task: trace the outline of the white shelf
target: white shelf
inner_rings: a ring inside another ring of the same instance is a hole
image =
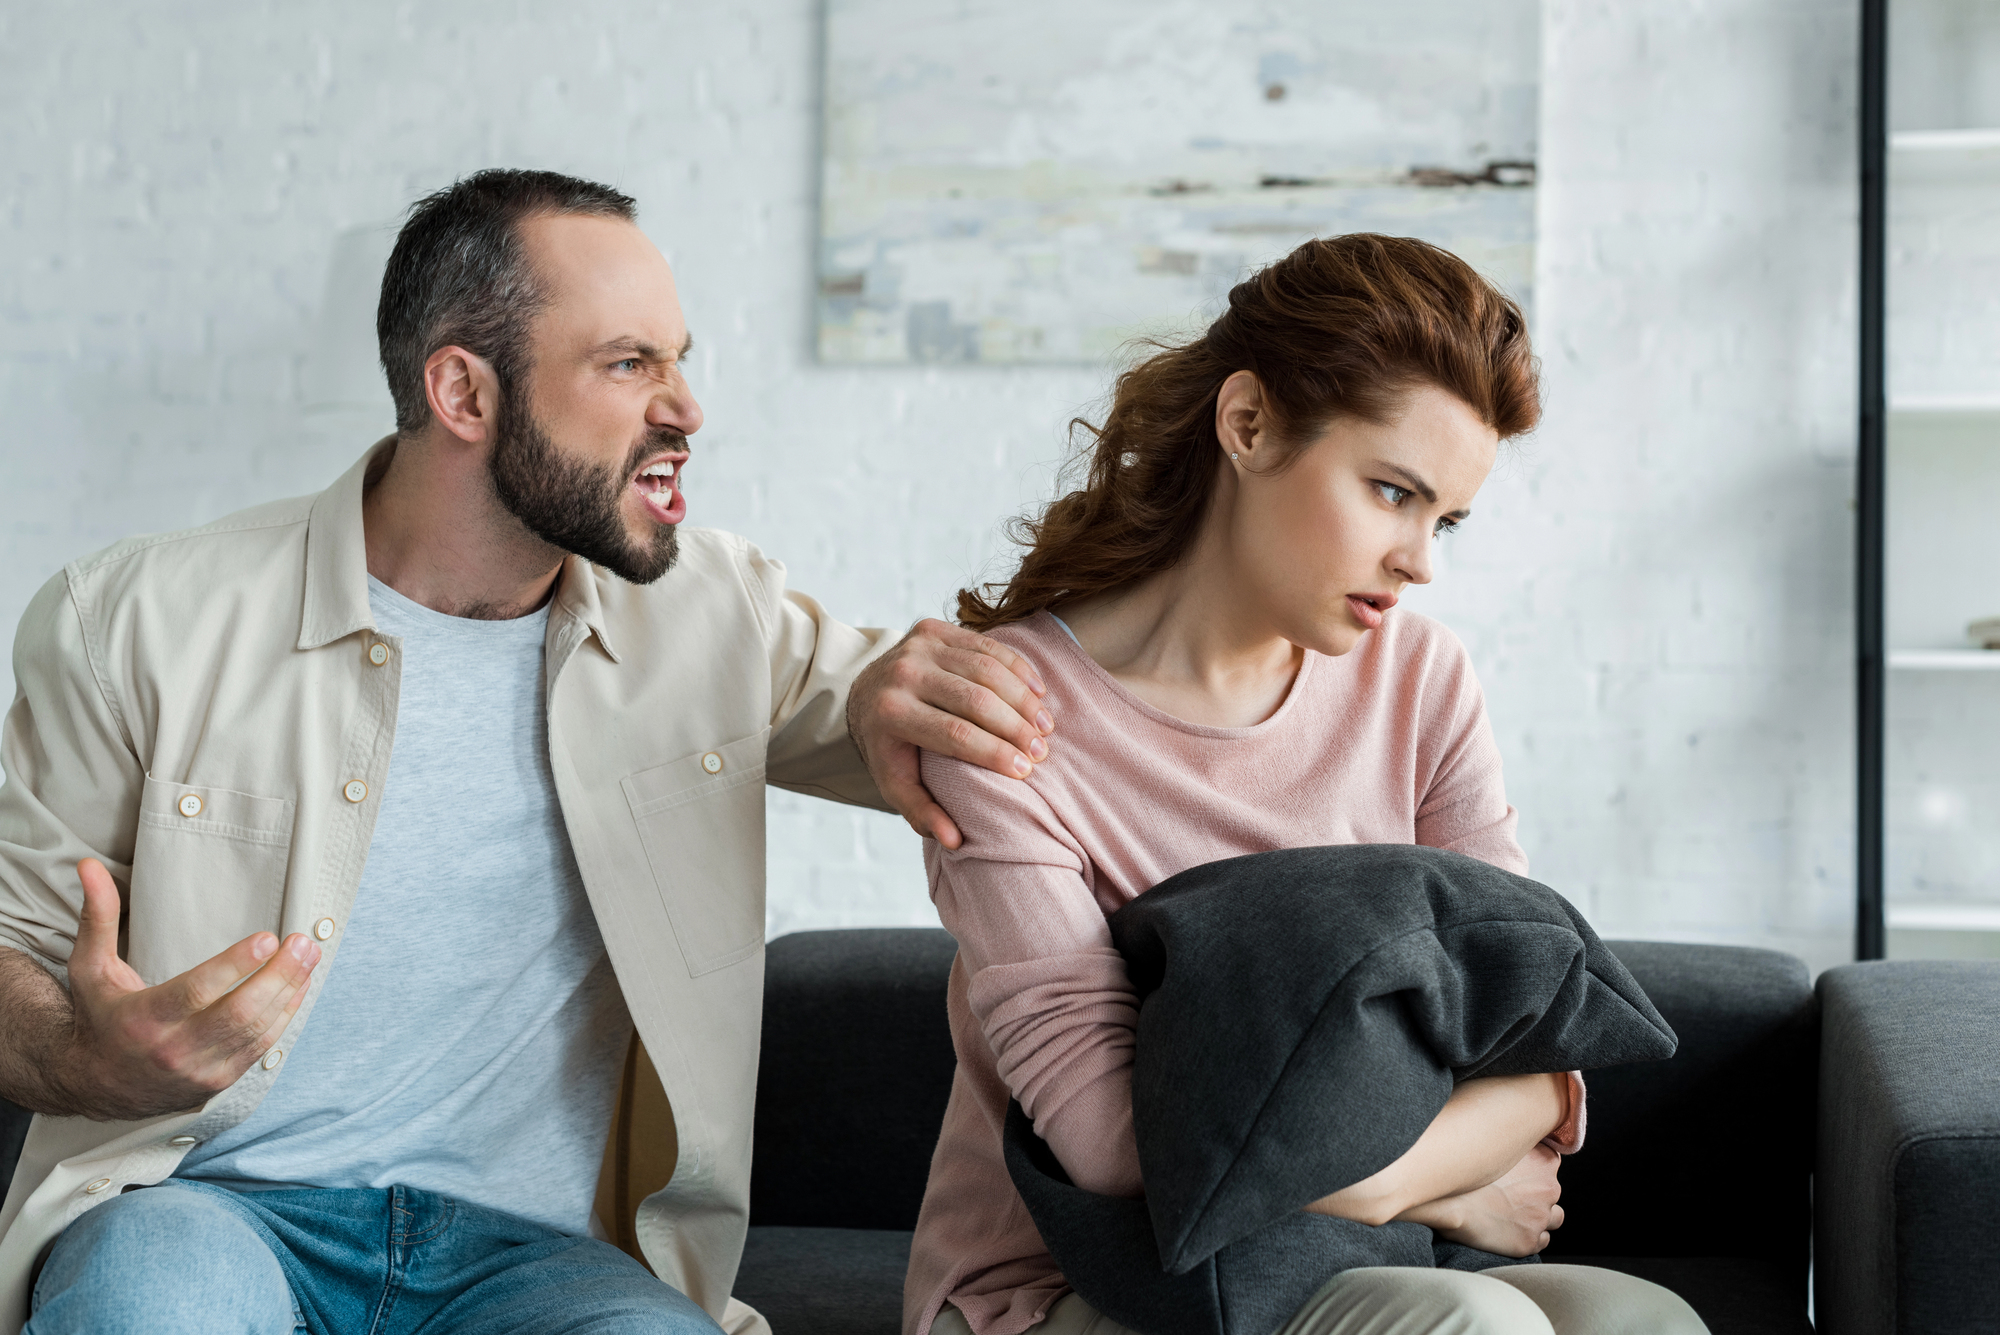
[[[1891,898],[1885,906],[1886,926],[1891,929],[1930,931],[1977,931],[2000,932],[2000,903],[1945,901],[1934,902],[1908,901],[1899,902]]]
[[[1904,670],[1989,670],[2000,671],[2000,651],[1969,649],[1965,650],[1892,650],[1889,655],[1889,668]]]
[[[1892,153],[1903,155],[1974,154],[1993,153],[2000,156],[2000,127],[1896,132],[1889,136],[1889,147]]]
[[[1983,188],[2000,180],[2000,128],[1918,131],[1892,134],[1889,144],[1889,166],[1893,179],[1911,185],[1952,187],[1974,185]]]
[[[1926,418],[1951,417],[2000,417],[2000,396],[1988,395],[1962,395],[1958,396],[1896,396],[1889,401],[1888,409],[1891,416]]]

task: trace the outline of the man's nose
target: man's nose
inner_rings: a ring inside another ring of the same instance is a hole
[[[647,420],[650,425],[672,427],[682,434],[691,436],[698,431],[704,420],[703,412],[692,392],[684,383],[680,385],[665,388],[654,396],[647,413]]]

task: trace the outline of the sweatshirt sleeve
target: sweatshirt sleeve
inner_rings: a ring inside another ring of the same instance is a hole
[[[925,841],[931,893],[943,923],[957,940],[968,979],[968,1005],[994,1057],[997,1073],[1076,1185],[1091,1192],[1132,1197],[1143,1194],[1132,1122],[1131,1075],[1138,1011],[1137,998],[1091,885],[1089,859],[1028,781],[1008,779],[980,768],[925,753],[922,779],[965,836],[958,851]]]
[[[1431,622],[1416,707],[1417,751],[1415,843],[1458,852],[1520,875],[1528,872],[1528,860],[1516,837],[1518,815],[1506,799],[1501,758],[1485,710],[1483,693],[1462,643],[1446,628]]]

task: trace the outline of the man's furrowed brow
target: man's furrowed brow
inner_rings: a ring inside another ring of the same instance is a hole
[[[660,346],[644,339],[633,336],[627,336],[606,341],[592,348],[588,355],[593,358],[618,353],[633,355],[654,362],[663,362],[670,359],[668,351]],[[672,359],[685,359],[693,346],[693,339],[690,335],[685,337],[679,349],[672,354]]]

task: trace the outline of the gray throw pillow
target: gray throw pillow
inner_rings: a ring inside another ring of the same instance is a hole
[[[1332,1275],[1354,1266],[1392,1264],[1482,1268],[1511,1260],[1441,1244],[1418,1224],[1373,1227],[1301,1213],[1301,1206],[1371,1175],[1403,1154],[1437,1115],[1458,1079],[1588,1068],[1671,1057],[1677,1040],[1639,987],[1578,913],[1554,890],[1462,855],[1408,845],[1353,845],[1276,851],[1194,867],[1142,895],[1111,918],[1112,935],[1142,1000],[1133,1078],[1135,1129],[1147,1196],[1137,1202],[1077,1191],[1017,1110],[1005,1134],[1009,1171],[1066,1279],[1100,1312],[1147,1335],[1268,1335]]]

